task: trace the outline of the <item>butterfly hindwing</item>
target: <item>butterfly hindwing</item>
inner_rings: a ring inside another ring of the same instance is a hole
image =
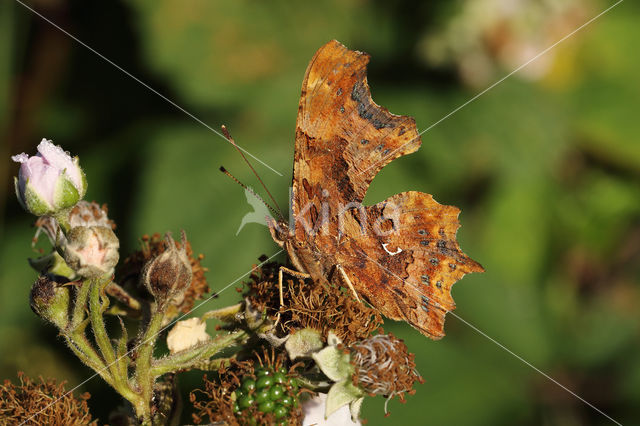
[[[339,252],[338,259],[358,292],[363,295],[386,316],[393,319],[406,321],[429,337],[438,338],[444,336],[443,327],[445,313],[456,308],[450,292],[452,285],[467,273],[484,271],[482,266],[462,253],[456,239],[459,209],[437,203],[430,194],[418,192],[404,192],[393,196],[382,202],[366,208],[366,228],[360,225],[365,221],[360,219],[357,224],[345,222],[345,234],[351,236]]]

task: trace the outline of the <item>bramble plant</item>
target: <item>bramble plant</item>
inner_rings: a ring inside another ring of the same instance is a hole
[[[12,157],[21,164],[15,183],[17,196],[24,209],[38,217],[36,238],[43,233],[51,243],[51,251],[28,261],[39,274],[31,290],[30,306],[36,314],[56,327],[70,350],[128,402],[127,409],[114,408],[109,420],[112,424],[174,425],[180,422],[182,407],[175,375],[194,368],[205,372],[201,389],[191,390],[192,415],[194,423],[223,421],[229,424],[300,424],[305,417],[324,419],[349,413],[351,422],[359,422],[359,410],[365,396],[381,395],[390,398],[412,392],[415,381],[422,381],[403,342],[379,329],[382,319],[378,313],[339,287],[323,285],[299,278],[288,280],[282,290],[285,304],[281,307],[278,289],[278,272],[281,264],[264,262],[254,267],[240,303],[207,312],[201,316],[183,319],[209,290],[201,262],[203,255],[195,256],[183,230],[179,243],[170,234],[143,236],[140,250],[123,259],[113,221],[108,218],[106,206],[82,200],[88,183],[78,161],[48,140],[41,141],[36,157],[23,154]],[[5,383],[0,400],[5,401],[2,414],[25,424],[41,424],[48,419],[65,419],[66,412],[87,423],[92,420],[83,395],[81,402],[50,381],[35,382],[25,378],[21,387]],[[120,324],[118,336],[109,335],[106,318],[115,317]],[[47,403],[20,403],[40,394],[48,396]],[[214,334],[207,333],[207,321],[221,321]],[[168,353],[161,353],[157,345],[166,340]],[[136,326],[138,332],[132,337],[128,331]]]

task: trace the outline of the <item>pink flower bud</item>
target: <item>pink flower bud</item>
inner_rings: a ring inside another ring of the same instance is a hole
[[[110,227],[98,226],[85,227],[79,226],[71,229],[67,236],[67,240],[64,249],[64,258],[67,264],[79,275],[86,278],[94,278],[113,273],[113,270],[119,259],[119,242],[113,231]]]
[[[78,157],[73,158],[59,146],[55,145],[49,140],[43,139],[38,146],[38,153],[34,156],[29,156],[24,153],[13,156],[12,160],[21,164],[18,176],[15,180],[15,188],[18,199],[25,209],[38,216],[48,215],[73,206],[85,195],[87,185],[84,174],[78,163]]]

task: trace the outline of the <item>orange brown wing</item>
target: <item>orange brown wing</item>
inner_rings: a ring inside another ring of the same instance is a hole
[[[442,205],[436,202],[431,195],[419,192],[404,192],[393,196],[382,202],[366,208],[366,219],[358,218],[356,211],[344,223],[344,235],[349,235],[341,243],[337,253],[337,261],[345,270],[357,292],[363,296],[386,317],[406,321],[425,335],[434,339],[444,336],[443,327],[446,313],[456,308],[451,293],[452,285],[467,273],[484,271],[481,265],[465,255],[461,250],[456,240],[456,232],[460,225],[458,221],[459,208]]]
[[[351,50],[334,40],[319,49],[308,66],[303,82],[297,121],[294,161],[292,212],[297,221],[304,220],[311,226],[318,222],[318,217],[335,217],[344,204],[362,202],[371,181],[384,165],[396,158],[416,151],[421,144],[413,117],[395,115],[372,101],[366,77],[366,68],[369,58],[368,54]],[[296,234],[300,240],[307,239],[301,233],[297,230]],[[323,201],[328,211],[321,211]]]

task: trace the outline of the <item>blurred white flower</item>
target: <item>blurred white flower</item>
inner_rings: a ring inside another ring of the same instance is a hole
[[[206,331],[206,323],[199,318],[196,317],[181,321],[178,321],[175,325],[169,332],[167,338],[167,344],[169,349],[172,354],[189,348],[210,339],[210,337]]]
[[[351,412],[348,405],[344,405],[333,413],[329,417],[325,419],[325,410],[327,394],[319,392],[317,396],[305,402],[302,407],[304,415],[303,426],[309,426],[313,425],[324,426],[361,425],[360,421],[354,422],[351,417]]]
[[[420,42],[418,48],[420,56],[431,64],[436,66],[454,65],[465,83],[471,86],[481,87],[508,71],[515,69],[533,58],[584,22],[591,7],[591,0],[465,0],[456,7],[456,12],[441,29],[425,35]],[[540,80],[553,70],[557,51],[547,52],[517,72],[519,77],[530,80]]]

